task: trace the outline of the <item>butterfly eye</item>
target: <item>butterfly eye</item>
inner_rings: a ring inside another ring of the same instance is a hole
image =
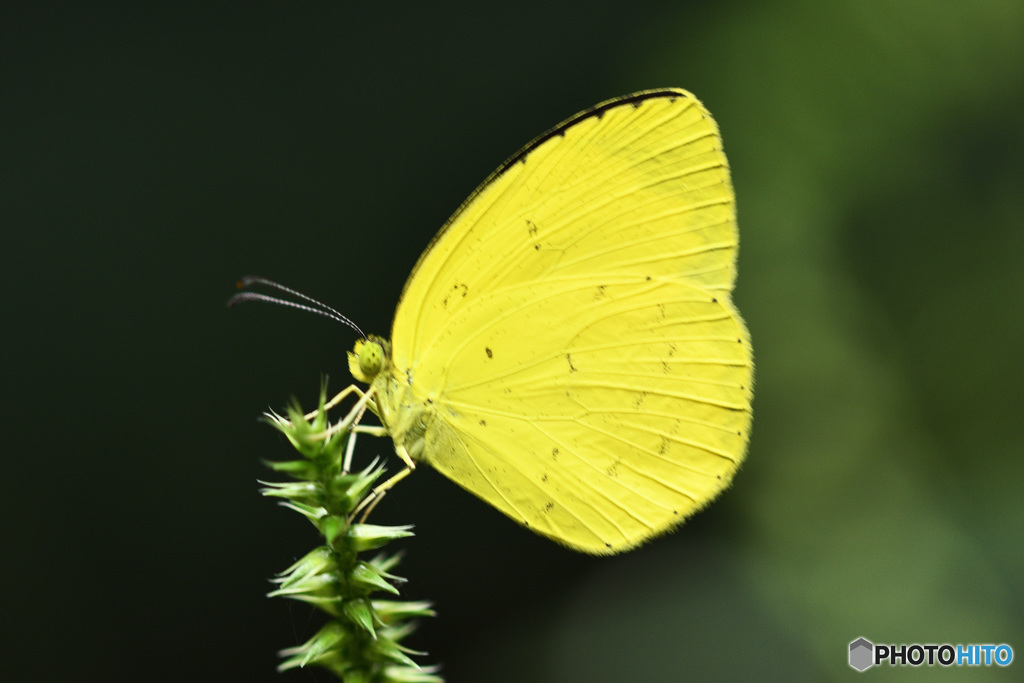
[[[376,376],[380,371],[383,364],[383,350],[379,343],[373,342],[366,342],[359,347],[358,354],[359,369],[364,376],[371,378]]]

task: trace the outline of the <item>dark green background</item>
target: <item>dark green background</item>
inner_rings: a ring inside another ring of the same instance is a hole
[[[256,495],[261,457],[286,458],[287,444],[255,417],[295,395],[309,404],[324,373],[338,389],[348,381],[344,357],[354,335],[327,320],[264,307],[225,310],[236,277],[253,272],[281,280],[338,307],[367,330],[386,333],[406,274],[446,217],[496,165],[540,131],[601,100],[650,87],[679,86],[695,92],[718,118],[734,173],[742,239],[736,300],[752,331],[757,364],[754,433],[747,463],[726,495],[678,532],[621,557],[597,559],[575,554],[524,531],[432,471],[419,472],[384,502],[374,521],[417,524],[404,565],[407,598],[435,600],[439,613],[414,639],[453,681],[550,681],[846,678],[847,643],[861,635],[876,642],[1009,643],[1018,651],[1012,670],[965,672],[1007,678],[1024,667],[1024,420],[1024,315],[1024,3],[1003,1],[613,3],[592,0],[359,9],[340,2],[65,7],[37,4],[0,10],[0,223],[3,227],[3,670],[6,680],[106,679],[327,680],[323,672],[275,675],[276,649],[304,640],[320,622],[307,607],[264,599],[268,578],[316,542],[305,521]],[[365,439],[360,457],[389,453],[389,443]]]

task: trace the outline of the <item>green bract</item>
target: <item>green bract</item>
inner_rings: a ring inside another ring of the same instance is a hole
[[[384,467],[373,464],[360,472],[346,472],[346,451],[353,436],[351,416],[332,426],[325,415],[326,389],[321,391],[319,410],[308,419],[296,404],[287,411],[287,417],[268,413],[266,420],[287,437],[303,458],[291,461],[266,463],[276,472],[290,476],[294,480],[285,482],[263,482],[262,495],[283,499],[280,504],[305,516],[321,532],[325,541],[272,580],[279,586],[269,596],[284,597],[314,605],[332,618],[304,644],[280,651],[284,659],[278,670],[314,665],[326,668],[345,681],[441,683],[436,667],[420,667],[409,655],[423,655],[402,646],[399,642],[415,629],[415,618],[434,615],[429,603],[374,599],[375,592],[399,596],[398,585],[406,581],[388,572],[399,563],[398,555],[381,553],[370,559],[360,559],[361,552],[381,548],[391,541],[411,536],[411,526],[382,526],[363,523],[353,518],[364,508]]]

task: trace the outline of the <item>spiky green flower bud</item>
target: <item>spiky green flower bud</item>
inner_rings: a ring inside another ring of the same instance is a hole
[[[286,417],[268,413],[265,420],[283,434],[302,456],[297,460],[267,463],[271,469],[294,479],[286,482],[262,482],[261,494],[279,499],[282,505],[303,515],[318,529],[325,541],[272,580],[278,587],[268,594],[273,597],[283,597],[311,604],[332,617],[317,633],[301,645],[283,650],[280,671],[312,664],[329,670],[347,682],[396,681],[414,683],[443,683],[435,667],[421,667],[410,657],[422,655],[401,645],[401,641],[415,629],[415,619],[434,615],[429,603],[374,599],[374,593],[400,594],[398,587],[406,580],[389,572],[399,563],[400,555],[379,554],[368,560],[360,559],[359,554],[412,535],[411,526],[378,526],[354,519],[356,510],[372,509],[373,488],[384,468],[372,464],[361,472],[345,472],[347,447],[352,436],[353,413],[333,426],[326,417],[325,390],[321,391],[319,410],[307,419],[297,404],[288,408]]]

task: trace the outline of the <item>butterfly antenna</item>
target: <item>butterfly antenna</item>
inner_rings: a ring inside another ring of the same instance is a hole
[[[237,284],[238,289],[243,289],[252,285],[262,285],[276,289],[314,305],[311,306],[254,292],[241,292],[233,296],[227,303],[228,308],[250,301],[255,301],[280,305],[320,315],[344,324],[348,326],[359,334],[363,339],[367,338],[363,332],[354,322],[331,307],[319,301],[290,288],[268,279],[256,276],[245,276]]]

